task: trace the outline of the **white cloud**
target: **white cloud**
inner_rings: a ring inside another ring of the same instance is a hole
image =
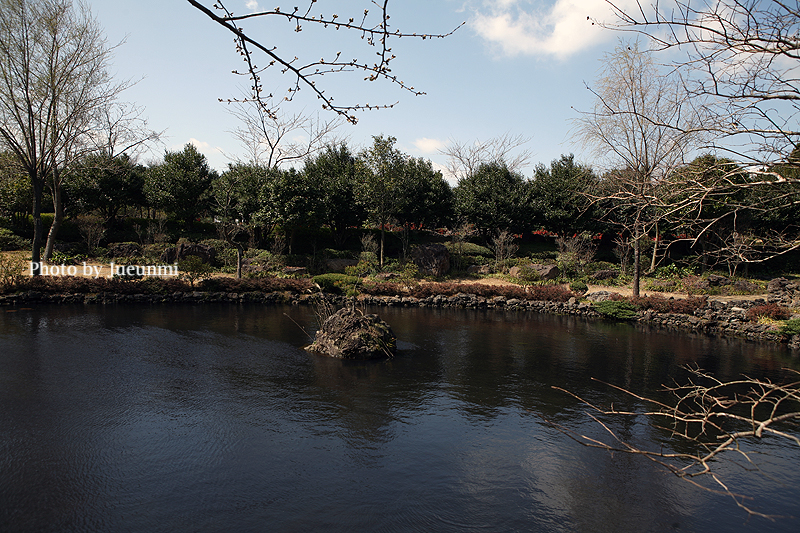
[[[255,0],[248,0],[245,5],[249,10],[253,11],[253,12],[258,10],[259,6],[257,1]]]
[[[523,0],[487,0],[483,3],[486,8],[477,11],[471,23],[474,30],[487,41],[496,45],[507,55],[531,55],[554,56],[560,59],[603,42],[615,38],[615,33],[592,24],[587,18],[602,20],[612,20],[613,14],[606,0],[558,0],[545,6],[543,1],[534,2]],[[635,5],[635,0],[621,0],[615,3],[622,9]]]
[[[190,138],[187,142],[179,145],[174,145],[169,149],[172,151],[182,151],[186,144],[193,144],[197,150],[208,158],[212,157],[212,156],[224,153],[220,147],[215,147],[207,142],[198,140],[194,138]]]
[[[423,137],[412,142],[418,151],[424,154],[436,153],[437,152],[445,147],[445,142],[437,139],[432,139]]]

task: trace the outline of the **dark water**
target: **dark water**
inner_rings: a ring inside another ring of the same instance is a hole
[[[651,395],[672,379],[685,379],[681,365],[696,364],[725,379],[745,374],[779,379],[782,367],[800,367],[787,351],[770,346],[638,330],[632,327],[537,315],[406,309],[381,309],[399,337],[401,354],[390,362],[348,363],[309,355],[300,348],[308,339],[283,313],[313,332],[316,319],[308,308],[205,306],[163,307],[44,307],[0,313],[0,531],[679,531],[800,530],[800,518],[750,519],[728,498],[694,488],[643,458],[582,447],[548,424],[546,419],[598,438],[604,434],[576,400],[550,386],[565,387],[595,402],[636,409],[637,405],[591,377]],[[765,442],[756,449],[765,477],[732,465],[718,465],[725,480],[742,493],[754,495],[753,508],[775,515],[800,515],[800,452],[779,443]],[[613,429],[632,442],[656,447],[669,444],[668,435],[640,419],[611,421]]]

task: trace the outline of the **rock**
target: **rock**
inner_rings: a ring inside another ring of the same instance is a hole
[[[314,341],[306,350],[318,354],[341,359],[363,360],[378,358],[393,357],[396,352],[396,338],[390,326],[374,314],[366,315],[355,309],[343,308],[326,319],[317,333]]]
[[[595,292],[589,293],[584,297],[590,301],[597,302],[611,300],[614,296],[619,294],[618,293],[606,291],[597,291]]]
[[[738,280],[733,283],[735,290],[745,293],[755,293],[759,291],[759,287],[755,284],[746,280]]]
[[[542,279],[547,280],[552,280],[556,279],[560,275],[560,271],[556,265],[535,264],[531,264],[530,267],[535,270]]]
[[[723,276],[718,275],[714,274],[710,274],[706,279],[709,285],[710,286],[714,287],[728,285],[732,283],[731,280]]]
[[[491,274],[491,267],[488,265],[471,265],[467,268],[467,272],[471,274],[481,274],[486,275]]]
[[[800,350],[800,335],[794,334],[790,339],[788,345],[789,348],[795,350]]]
[[[210,264],[214,262],[216,255],[216,249],[210,245],[198,244],[184,244],[182,243],[177,246],[166,249],[161,255],[160,260],[164,263],[173,263],[184,259],[188,256],[193,255],[198,257],[205,263]]]
[[[441,244],[429,244],[417,246],[412,250],[412,259],[417,266],[421,275],[426,276],[441,276],[448,272],[450,268],[450,256],[449,252],[445,246]]]
[[[768,290],[770,293],[775,292],[781,292],[789,283],[788,279],[781,277],[770,280],[768,284]]]
[[[619,274],[618,271],[609,269],[607,270],[599,270],[592,274],[591,278],[597,280],[603,280],[616,278]]]
[[[142,248],[139,244],[131,242],[123,242],[121,243],[115,243],[109,244],[107,255],[112,258],[123,257],[142,256]]]
[[[394,272],[383,272],[376,274],[374,277],[379,280],[383,280],[384,281],[396,279],[400,277],[400,275]]]
[[[327,269],[332,272],[337,272],[344,273],[346,267],[350,266],[354,266],[358,265],[358,260],[352,259],[330,259],[326,261]]]

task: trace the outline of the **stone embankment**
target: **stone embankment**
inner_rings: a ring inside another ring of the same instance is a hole
[[[691,314],[661,313],[651,310],[639,311],[635,321],[643,325],[699,332],[712,335],[732,336],[776,342],[787,342],[791,348],[800,350],[800,334],[789,337],[780,334],[775,325],[750,322],[745,315],[749,308],[769,302],[793,305],[800,302],[800,288],[796,284],[776,282],[770,295],[765,299],[724,301],[710,300]],[[136,294],[96,293],[52,294],[28,291],[0,297],[0,306],[27,306],[35,304],[115,304],[119,303],[168,304],[230,303],[243,304],[288,304],[292,305],[313,304],[319,296],[310,294],[300,294],[287,291],[266,293],[262,292],[211,292],[195,291],[164,294]],[[532,312],[578,316],[594,319],[602,318],[590,303],[572,298],[565,302],[525,300],[500,296],[486,297],[463,293],[451,296],[437,295],[420,298],[408,296],[379,296],[363,295],[359,297],[360,303],[367,306],[377,306],[488,309],[523,312]],[[343,305],[350,299],[339,296],[325,295],[331,303]],[[585,296],[590,299],[603,299],[607,294],[594,293]]]

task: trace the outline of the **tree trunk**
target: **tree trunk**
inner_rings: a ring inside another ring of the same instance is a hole
[[[640,288],[641,266],[640,262],[641,254],[641,248],[640,244],[641,238],[641,231],[639,225],[637,224],[634,229],[634,240],[633,244],[634,248],[633,283],[632,290],[633,296],[638,297],[640,294]]]
[[[60,228],[64,215],[60,180],[57,171],[55,171],[53,195],[54,217],[52,224],[50,228],[44,254],[44,260],[49,261],[51,259],[57,234]]]
[[[383,267],[384,263],[384,256],[385,234],[385,224],[381,224],[381,232],[380,255],[380,266]]]
[[[655,271],[657,263],[657,254],[659,242],[658,225],[656,222],[655,231],[655,238],[653,246],[653,250],[649,272],[651,273]]]
[[[33,195],[32,216],[34,229],[32,243],[32,253],[31,260],[32,264],[37,264],[41,262],[41,255],[42,237],[43,231],[41,217],[41,203],[44,186],[43,180],[38,179],[36,176],[31,176],[31,180],[33,188]],[[34,270],[32,265],[31,269],[31,274],[35,276],[41,274],[38,268]]]
[[[236,278],[241,280],[242,274],[243,258],[244,252],[243,247],[240,243],[236,243],[237,251],[237,263]]]

